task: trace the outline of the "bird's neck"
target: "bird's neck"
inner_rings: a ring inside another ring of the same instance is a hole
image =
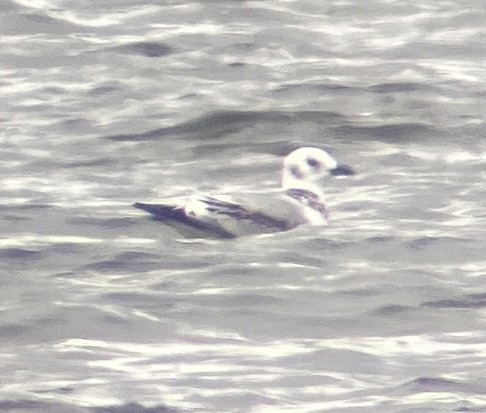
[[[282,181],[282,189],[286,192],[290,191],[294,193],[300,192],[301,193],[307,193],[316,199],[322,201],[324,200],[324,195],[321,187],[315,183],[311,182],[292,179],[288,179],[288,177],[284,177]]]
[[[327,219],[328,215],[328,211],[323,198],[322,193],[317,193],[313,191],[303,188],[288,188],[285,192],[287,196],[288,196],[294,199],[305,207],[313,210],[318,213],[319,220],[322,220],[322,218]]]

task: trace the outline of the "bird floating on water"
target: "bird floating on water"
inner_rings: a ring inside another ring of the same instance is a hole
[[[156,219],[181,229],[190,229],[210,235],[227,238],[259,233],[270,233],[290,230],[300,225],[322,225],[327,224],[328,211],[324,202],[323,181],[327,176],[341,176],[354,175],[355,171],[350,166],[340,163],[324,150],[316,147],[300,147],[284,158],[283,162],[281,190],[276,193],[223,196],[196,195],[181,203],[163,204],[152,204],[137,202],[133,206],[149,213]]]

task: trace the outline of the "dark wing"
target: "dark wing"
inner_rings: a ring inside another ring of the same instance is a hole
[[[250,210],[239,204],[223,201],[219,199],[211,197],[204,197],[200,199],[200,201],[206,203],[208,212],[218,215],[223,215],[239,220],[244,220],[274,231],[285,231],[295,227],[288,220],[276,218],[262,212]]]
[[[174,221],[205,232],[209,232],[224,238],[234,238],[235,235],[221,227],[210,222],[200,220],[195,217],[189,216],[185,213],[184,209],[173,205],[155,204],[138,203],[133,204],[134,207],[150,213],[154,219],[164,221]]]
[[[133,204],[133,207],[140,209],[149,213],[156,219],[160,220],[181,218],[182,215],[185,215],[183,210],[177,207],[169,205],[157,204],[147,204],[138,202]]]

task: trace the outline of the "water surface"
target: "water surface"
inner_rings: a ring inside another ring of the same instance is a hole
[[[486,14],[476,1],[442,1],[429,4],[407,1],[340,2],[168,1],[159,4],[142,0],[83,2],[5,1],[0,6],[0,127],[0,211],[0,367],[0,410],[56,412],[411,412],[486,411],[484,290],[486,238],[485,47]],[[332,148],[338,158],[356,168],[359,174],[351,179],[329,179],[326,193],[332,219],[329,226],[229,240],[187,238],[130,207],[134,201],[190,195],[196,191],[265,191],[278,187],[281,157],[300,144]]]

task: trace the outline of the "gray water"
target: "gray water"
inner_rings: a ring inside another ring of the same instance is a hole
[[[146,1],[3,0],[0,5],[0,230],[0,412],[271,412],[421,412],[486,411],[486,290],[486,185],[485,99],[486,95],[486,11],[481,2],[465,0],[425,2],[407,1]],[[183,196],[199,191],[265,191],[278,187],[281,157],[300,144],[332,148],[338,158],[359,172],[350,179],[328,179],[326,193],[332,220],[328,227],[300,227],[289,232],[228,240],[188,238],[131,207],[132,202]]]

